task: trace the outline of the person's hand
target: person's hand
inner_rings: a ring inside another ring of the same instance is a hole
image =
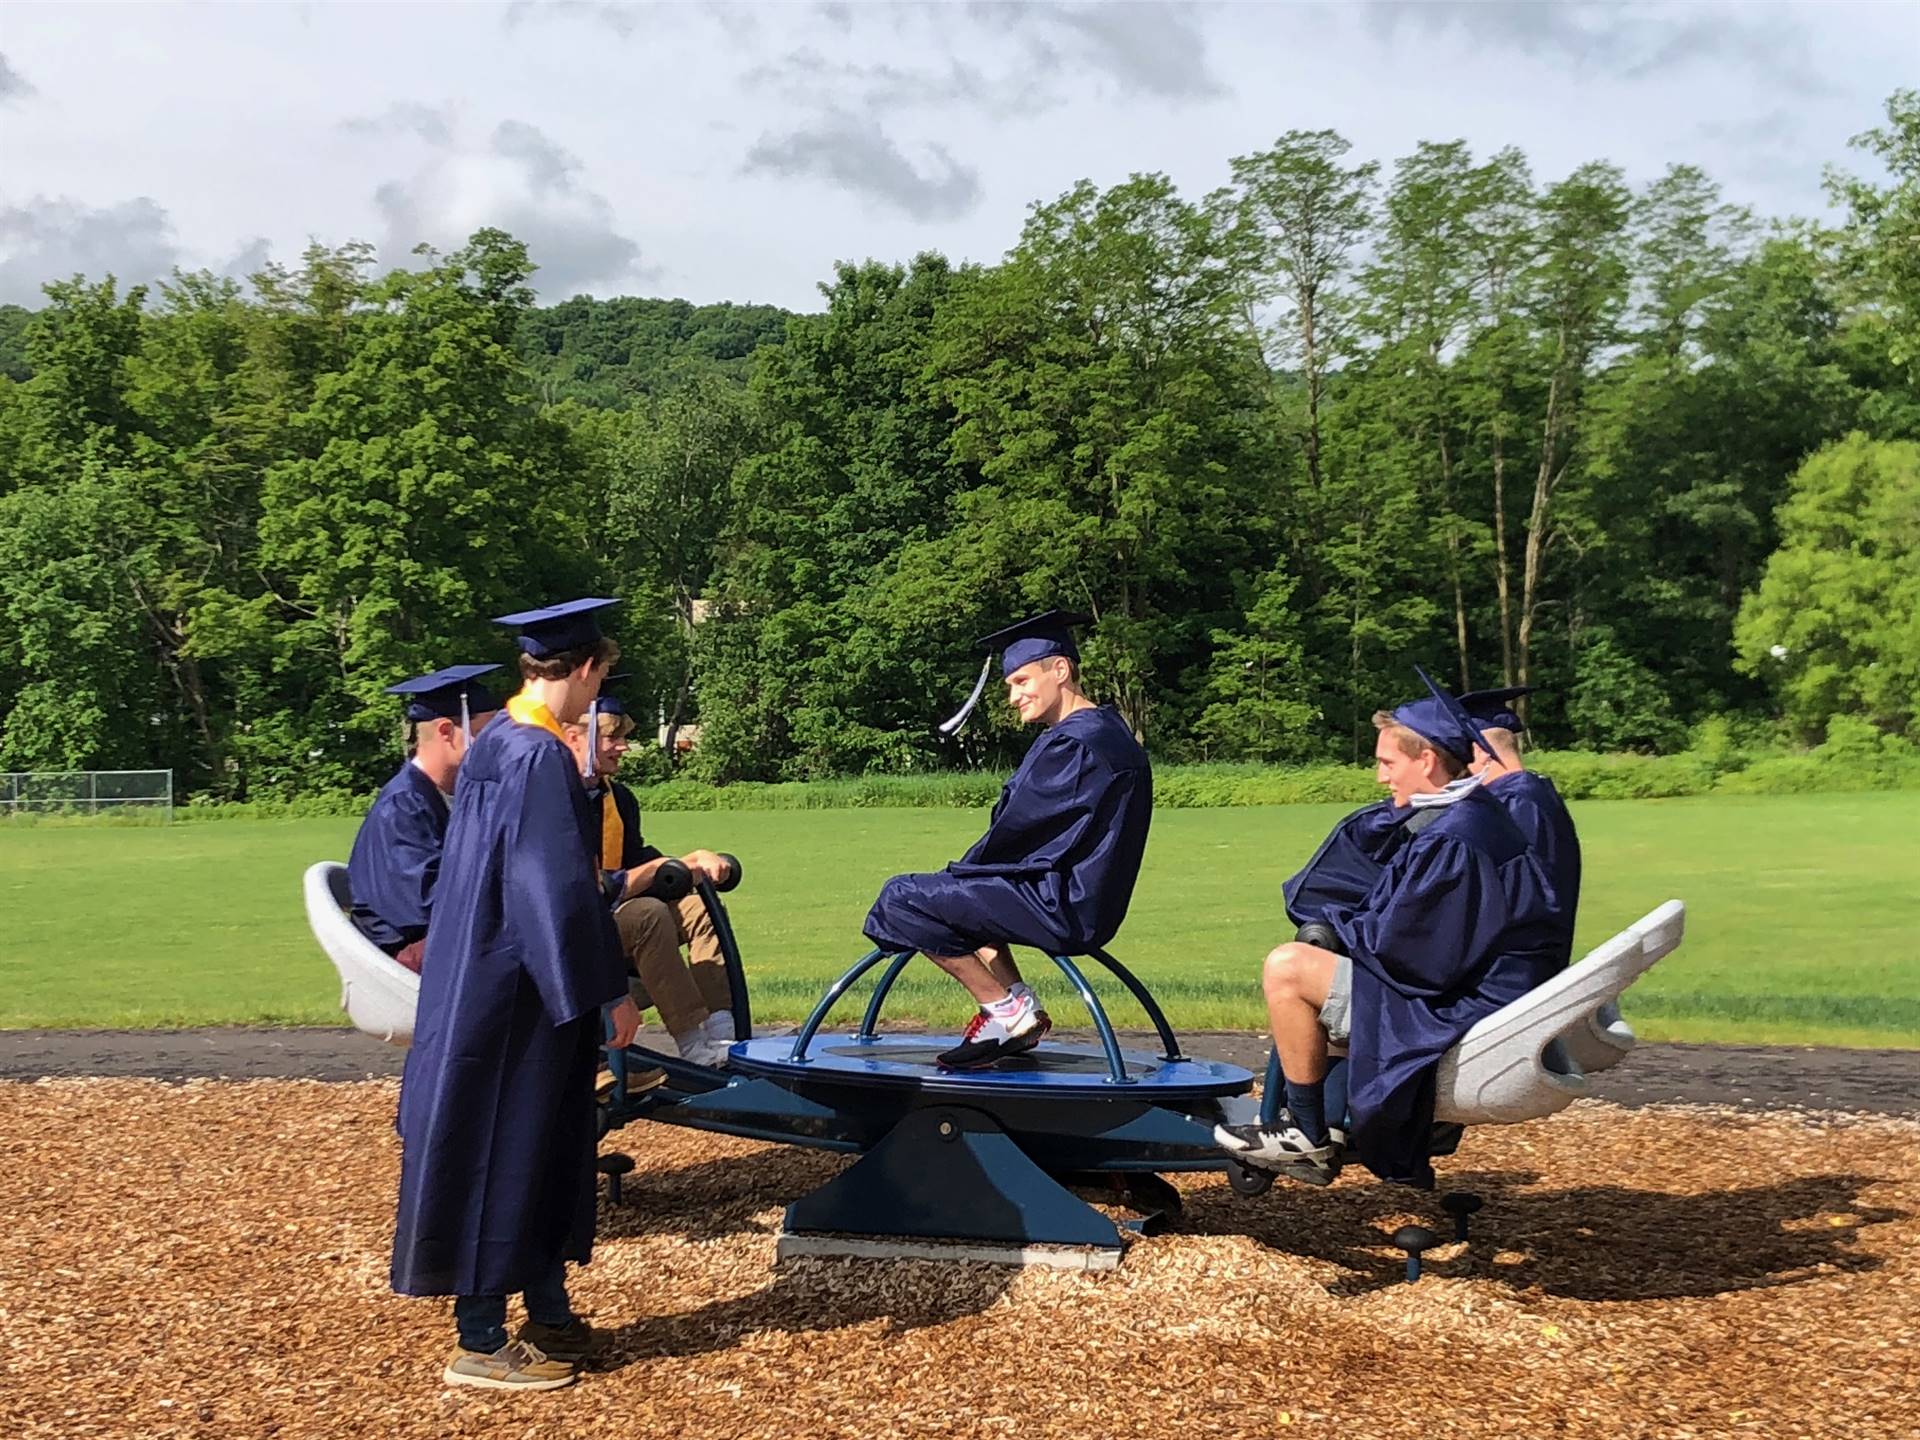
[[[621,899],[630,899],[643,894],[652,884],[660,867],[668,857],[662,857],[628,869],[625,873],[625,880]]]
[[[633,1041],[641,1023],[641,1011],[630,996],[621,999],[608,1010],[607,1016],[613,1031],[606,1047],[617,1051],[626,1049]]]
[[[730,873],[730,866],[720,855],[709,850],[700,849],[681,857],[682,863],[712,884],[719,885],[726,881]]]

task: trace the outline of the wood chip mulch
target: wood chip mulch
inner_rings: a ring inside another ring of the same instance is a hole
[[[1188,1207],[1172,1233],[1133,1243],[1120,1269],[1103,1275],[925,1263],[804,1260],[773,1269],[773,1236],[783,1206],[835,1171],[839,1159],[653,1125],[633,1125],[607,1142],[637,1159],[623,1208],[604,1208],[597,1260],[574,1278],[575,1302],[614,1337],[598,1367],[570,1390],[532,1397],[443,1388],[438,1376],[452,1341],[448,1303],[397,1298],[385,1288],[397,1163],[393,1083],[50,1081],[0,1084],[0,1434],[35,1437],[671,1437],[675,1440],[917,1436],[1533,1436],[1900,1436],[1920,1434],[1920,1121],[1810,1114],[1757,1116],[1678,1106],[1630,1112],[1589,1102],[1548,1121],[1472,1132],[1441,1178],[1486,1197],[1471,1246],[1443,1245],[1413,1287],[1386,1237],[1403,1222],[1449,1225],[1436,1200],[1350,1176],[1325,1192],[1284,1185],[1249,1201],[1212,1175],[1179,1180]]]

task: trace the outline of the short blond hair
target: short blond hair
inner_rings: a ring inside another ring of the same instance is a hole
[[[1423,750],[1430,750],[1437,756],[1444,772],[1451,779],[1456,779],[1466,772],[1467,765],[1454,755],[1396,719],[1391,711],[1376,711],[1371,720],[1376,730],[1387,735],[1401,752],[1411,758],[1417,757]]]
[[[1484,726],[1481,732],[1486,747],[1492,747],[1497,756],[1499,748],[1505,748],[1518,757],[1523,751],[1523,740],[1520,734],[1504,727],[1492,726]]]

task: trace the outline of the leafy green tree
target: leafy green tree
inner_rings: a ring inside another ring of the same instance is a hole
[[[1089,654],[1090,671],[1135,730],[1144,735],[1213,630],[1231,613],[1230,576],[1252,558],[1248,538],[1263,468],[1244,425],[1257,363],[1236,323],[1239,294],[1226,246],[1209,215],[1180,198],[1165,177],[1149,174],[1103,192],[1084,182],[1053,203],[1037,206],[1008,262],[958,290],[942,316],[935,361],[942,389],[957,414],[954,452],[979,467],[983,484],[958,507],[945,554],[922,557],[961,576],[977,568],[969,556],[1022,556],[1021,569],[995,577],[996,606],[1059,603],[1089,610],[1098,619]]]
[[[1920,739],[1920,443],[1875,441],[1858,432],[1818,452],[1797,471],[1779,517],[1782,542],[1740,613],[1736,633],[1740,669],[1762,677],[1777,692],[1786,721],[1806,740],[1821,736],[1831,716],[1849,715],[1869,721],[1887,733]]]
[[[270,732],[271,750],[249,745],[248,763],[270,784],[366,785],[377,778],[393,733],[392,705],[381,690],[396,679],[499,648],[486,617],[561,593],[577,593],[597,579],[564,428],[537,413],[511,344],[516,325],[531,303],[525,247],[496,231],[482,230],[467,246],[419,271],[396,271],[369,287],[352,319],[345,364],[318,380],[311,405],[290,417],[299,456],[269,467],[261,487],[260,562],[269,584],[261,595],[202,605],[191,628],[192,649],[201,656],[245,655],[290,682],[282,700],[291,714]]]
[[[1205,754],[1273,763],[1314,759],[1325,750],[1320,714],[1308,697],[1299,619],[1289,602],[1296,583],[1276,569],[1261,577],[1240,630],[1214,632],[1214,654],[1208,665],[1203,697],[1205,702],[1194,729]]]
[[[1892,360],[1907,367],[1910,379],[1920,385],[1920,90],[1905,88],[1895,91],[1886,104],[1887,123],[1855,137],[1852,144],[1877,158],[1889,174],[1884,185],[1835,170],[1828,172],[1828,193],[1850,211],[1846,233],[1849,253],[1868,294],[1876,301],[1875,319],[1890,331]]]

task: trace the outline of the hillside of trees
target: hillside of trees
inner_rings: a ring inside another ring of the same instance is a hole
[[[1920,96],[1901,91],[1860,145],[1879,173],[1829,176],[1833,222],[1751,216],[1686,164],[1638,187],[1604,161],[1541,178],[1521,152],[1427,143],[1387,168],[1357,163],[1333,132],[1295,132],[1235,162],[1225,190],[1189,197],[1155,174],[1038,203],[1001,264],[958,267],[937,254],[836,268],[817,314],[630,298],[536,307],[525,247],[495,230],[414,269],[378,274],[366,245],[321,246],[242,285],[198,273],[147,292],[95,276],[50,283],[42,309],[0,314],[0,769],[173,766],[185,791],[226,799],[371,788],[395,762],[399,715],[383,686],[442,664],[512,656],[486,616],[577,593],[616,594],[632,690],[666,721],[701,723],[695,779],[786,779],[1004,764],[1024,743],[1003,714],[948,742],[932,731],[978,672],[972,638],[1027,610],[1060,604],[1094,611],[1088,678],[1166,760],[1338,761],[1371,747],[1370,713],[1411,691],[1416,660],[1460,687],[1534,683],[1533,729],[1554,746],[1668,751],[1700,724],[1817,743],[1836,714],[1920,741]]]

